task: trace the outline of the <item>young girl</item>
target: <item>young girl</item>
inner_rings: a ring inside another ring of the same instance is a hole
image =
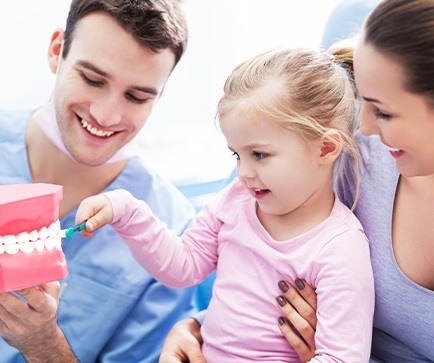
[[[342,204],[332,190],[334,164],[343,151],[358,157],[352,139],[355,102],[354,90],[341,62],[325,52],[317,52],[304,49],[269,51],[244,62],[234,70],[226,82],[223,96],[218,106],[219,125],[237,161],[238,177],[198,214],[195,226],[179,237],[153,216],[152,212],[144,202],[134,199],[127,191],[119,190],[85,199],[77,211],[76,222],[87,220],[87,231],[91,232],[110,222],[127,244],[138,262],[163,283],[173,287],[196,285],[217,268],[217,275],[209,308],[201,331],[204,339],[203,352],[208,362],[285,362],[298,361],[298,357],[270,318],[280,316],[279,308],[269,301],[276,293],[273,280],[294,282],[299,277],[316,288],[318,299],[318,321],[316,326],[314,362],[365,362],[369,359],[374,302],[373,283],[368,244],[361,225],[349,209]],[[288,302],[281,296],[276,300],[280,306]]]

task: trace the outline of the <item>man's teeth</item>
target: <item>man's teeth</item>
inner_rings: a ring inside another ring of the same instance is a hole
[[[81,123],[83,127],[84,128],[90,133],[93,135],[100,137],[109,137],[115,133],[114,131],[107,131],[99,130],[94,127],[91,126],[87,121],[83,120],[81,120]]]
[[[397,152],[402,151],[400,149],[391,147],[387,147],[389,151],[393,152]]]
[[[35,250],[42,253],[46,249],[51,252],[55,248],[61,251],[60,223],[59,219],[47,227],[43,227],[38,231],[34,230],[30,233],[26,232],[19,233],[18,235],[10,235],[0,236],[0,254],[6,253],[7,254],[16,254],[20,251],[27,254],[34,252]]]

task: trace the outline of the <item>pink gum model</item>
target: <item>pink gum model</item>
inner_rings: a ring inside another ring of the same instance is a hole
[[[0,292],[17,290],[36,285],[65,278],[68,273],[65,257],[60,245],[60,237],[56,237],[59,241],[57,248],[41,248],[37,249],[32,246],[32,252],[23,252],[21,246],[18,251],[21,241],[15,241],[15,237],[25,232],[34,234],[41,230],[47,228],[59,219],[59,206],[63,196],[62,186],[50,184],[35,183],[31,184],[8,185],[0,186],[0,236],[2,247],[0,255]],[[7,253],[7,243],[12,243],[15,253]],[[36,242],[27,241],[23,244]]]

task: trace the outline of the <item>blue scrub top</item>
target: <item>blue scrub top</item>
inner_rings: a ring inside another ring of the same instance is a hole
[[[59,324],[78,359],[81,363],[94,362],[157,362],[163,340],[175,322],[193,313],[192,299],[195,288],[181,289],[173,289],[165,287],[153,278],[135,261],[125,243],[118,237],[109,225],[96,232],[91,240],[77,233],[71,238],[63,240],[63,250],[66,256],[69,272],[68,277],[62,282],[59,312]],[[179,234],[190,224],[196,212],[176,188],[160,177],[140,157],[132,157],[121,174],[105,191],[121,188],[129,190],[135,197],[144,200],[158,217]],[[0,184],[32,183],[25,145],[25,131],[30,111],[0,111]],[[0,359],[1,363],[25,362],[18,351],[8,345],[0,338]],[[74,226],[76,210],[74,210],[61,221],[62,228]]]

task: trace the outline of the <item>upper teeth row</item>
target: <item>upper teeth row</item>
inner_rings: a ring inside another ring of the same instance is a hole
[[[82,125],[87,131],[96,136],[103,137],[108,137],[114,134],[114,131],[107,131],[99,130],[94,127],[91,126],[87,121],[83,120],[81,120]]]
[[[392,152],[396,152],[400,151],[400,149],[391,147],[388,147],[388,150]]]
[[[42,227],[40,231],[34,230],[31,232],[23,232],[17,235],[10,235],[0,236],[0,254],[6,253],[9,254],[15,254],[21,251],[25,253],[32,253],[35,249],[42,253],[45,247],[51,252],[54,248],[61,249],[61,237],[59,236],[60,228],[60,222],[58,219],[48,227]]]

